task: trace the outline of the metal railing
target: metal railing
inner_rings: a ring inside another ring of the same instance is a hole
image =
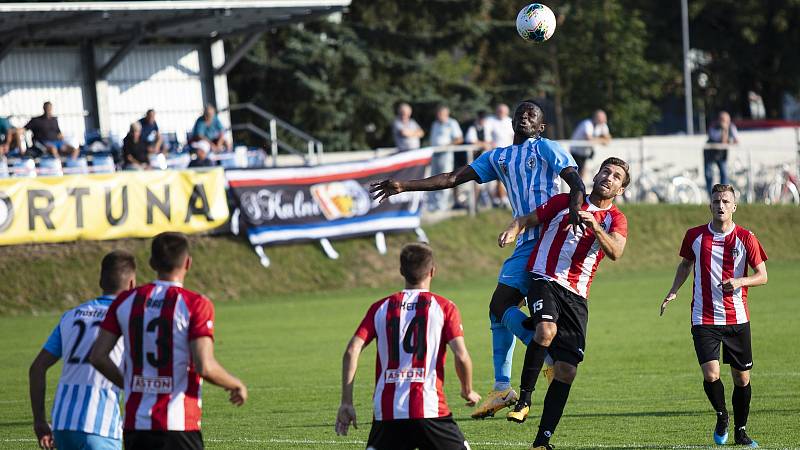
[[[225,109],[230,112],[239,111],[247,111],[264,120],[264,127],[252,122],[234,123],[230,129],[234,131],[246,131],[266,140],[268,151],[273,167],[277,166],[279,151],[282,150],[290,154],[301,157],[307,165],[314,165],[322,163],[323,145],[321,141],[254,104],[249,102],[248,103],[234,104]],[[278,133],[279,129],[298,140],[305,145],[305,149],[298,149],[285,139],[281,138]]]

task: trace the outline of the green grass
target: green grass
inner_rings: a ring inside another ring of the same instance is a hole
[[[387,293],[386,289],[362,288],[313,294],[254,297],[235,303],[217,303],[217,354],[220,361],[249,385],[250,401],[239,410],[225,403],[225,392],[208,384],[204,391],[204,434],[208,448],[364,448],[371,418],[370,401],[373,385],[374,344],[362,354],[355,399],[361,427],[346,437],[336,437],[332,427],[338,403],[342,350],[370,303]],[[689,328],[689,285],[685,286],[678,301],[672,303],[665,317],[658,318],[658,305],[672,278],[672,269],[649,267],[634,271],[635,261],[628,261],[628,270],[612,269],[600,275],[593,286],[586,359],[580,369],[564,416],[553,441],[559,448],[665,448],[709,445],[714,418],[702,389],[702,379],[694,355]],[[766,448],[787,448],[800,446],[800,315],[796,314],[800,294],[795,263],[770,261],[770,284],[750,291],[755,366],[752,377],[753,399],[748,430]],[[0,318],[3,362],[0,375],[0,448],[35,448],[27,392],[27,368],[59,316],[53,314]],[[491,382],[490,339],[487,316],[488,299],[493,289],[496,266],[482,266],[483,275],[463,281],[436,281],[433,289],[455,301],[461,309],[467,342],[474,362],[476,388],[485,393]],[[452,360],[447,360],[446,391],[452,411],[473,448],[527,448],[533,436],[544,391],[542,379],[534,399],[534,418],[522,425],[511,424],[501,417],[474,422],[460,400]],[[516,383],[524,349],[517,345],[514,375]],[[60,365],[50,370],[49,405]],[[733,387],[727,374],[724,378],[729,398]],[[663,258],[674,263],[674,248]]]
[[[240,302],[243,298],[270,301],[277,296],[301,293],[351,289],[355,287],[385,287],[394,283],[397,275],[397,259],[403,243],[416,240],[411,232],[387,235],[388,255],[378,255],[371,237],[333,242],[341,257],[338,261],[328,260],[316,244],[289,245],[268,248],[267,253],[273,261],[272,267],[264,269],[247,243],[240,238],[199,236],[192,238],[195,265],[189,286],[207,294],[218,303]],[[0,285],[0,315],[54,313],[75,305],[84,299],[96,294],[98,265],[104,253],[116,248],[129,250],[138,258],[140,281],[149,281],[154,276],[147,265],[150,240],[133,239],[116,241],[89,241],[65,244],[0,247],[0,273],[8,274]],[[510,212],[503,210],[483,212],[476,219],[461,217],[425,227],[436,252],[442,281],[458,282],[495,273],[510,250],[497,248],[496,238],[510,220]],[[610,273],[623,273],[644,268],[655,269],[675,264],[681,240],[688,226],[708,221],[708,208],[699,206],[621,205],[629,221],[629,238],[625,257],[617,264],[604,264],[601,270]],[[772,259],[800,260],[800,234],[795,231],[800,218],[800,208],[789,206],[741,205],[736,214],[736,220],[756,233]]]

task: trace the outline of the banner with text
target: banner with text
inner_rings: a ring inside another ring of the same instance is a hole
[[[216,169],[208,171],[155,171],[31,178],[0,179],[0,245],[87,240],[101,240],[134,237],[151,237],[163,231],[177,231],[188,233],[210,230],[224,224],[229,216],[223,169]]]
[[[388,178],[407,180],[422,178],[431,159],[432,152],[428,150],[417,150],[365,161],[331,164],[312,167],[254,170],[228,170],[226,175],[233,199],[240,210],[240,222],[246,229],[248,238],[252,245],[364,235],[384,231],[412,230],[420,226],[421,192],[404,193],[391,197],[382,204],[372,200],[369,193],[370,183]]]

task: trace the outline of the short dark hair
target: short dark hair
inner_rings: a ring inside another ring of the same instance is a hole
[[[620,158],[616,157],[609,157],[602,162],[601,167],[608,165],[614,165],[622,168],[625,174],[625,177],[623,181],[622,187],[627,187],[630,183],[631,179],[630,174],[630,168],[628,163]]]
[[[163,273],[169,273],[181,267],[184,263],[186,257],[189,256],[189,243],[188,239],[183,233],[177,232],[163,232],[155,237],[152,242],[151,249],[150,265],[156,272]]]
[[[534,113],[538,111],[543,123],[544,121],[544,110],[535,100],[529,99],[521,102],[514,111],[514,132],[529,138],[537,136],[540,131],[532,126],[535,124],[529,122],[528,126],[524,126],[516,120],[525,112],[530,111]]]
[[[100,280],[99,285],[104,292],[110,293],[114,293],[127,288],[126,283],[130,276],[136,272],[136,264],[134,256],[127,251],[119,250],[114,250],[104,256],[101,263]]]
[[[736,193],[735,190],[733,186],[729,184],[715,184],[712,188],[711,195],[713,196],[714,193],[728,192],[732,193],[735,201],[736,197]]]
[[[429,245],[422,243],[411,243],[404,246],[400,255],[400,269],[401,273],[407,282],[411,284],[418,284],[427,276],[434,264],[433,255],[433,251]]]

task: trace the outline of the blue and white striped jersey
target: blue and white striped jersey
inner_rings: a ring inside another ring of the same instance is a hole
[[[99,327],[114,299],[112,296],[100,296],[66,312],[42,348],[55,356],[63,359],[63,366],[56,393],[52,414],[52,429],[78,431],[116,439],[122,439],[122,424],[119,405],[119,389],[91,366],[88,359],[91,348],[99,333]],[[110,355],[115,364],[121,365],[124,340],[120,339]]]
[[[471,165],[480,178],[479,183],[483,183],[498,180],[506,187],[514,218],[534,212],[538,206],[560,192],[559,173],[567,167],[577,167],[573,157],[556,142],[548,139],[539,137],[529,139],[520,144],[491,150],[482,154]],[[539,238],[540,226],[522,233],[518,238],[517,245]]]

